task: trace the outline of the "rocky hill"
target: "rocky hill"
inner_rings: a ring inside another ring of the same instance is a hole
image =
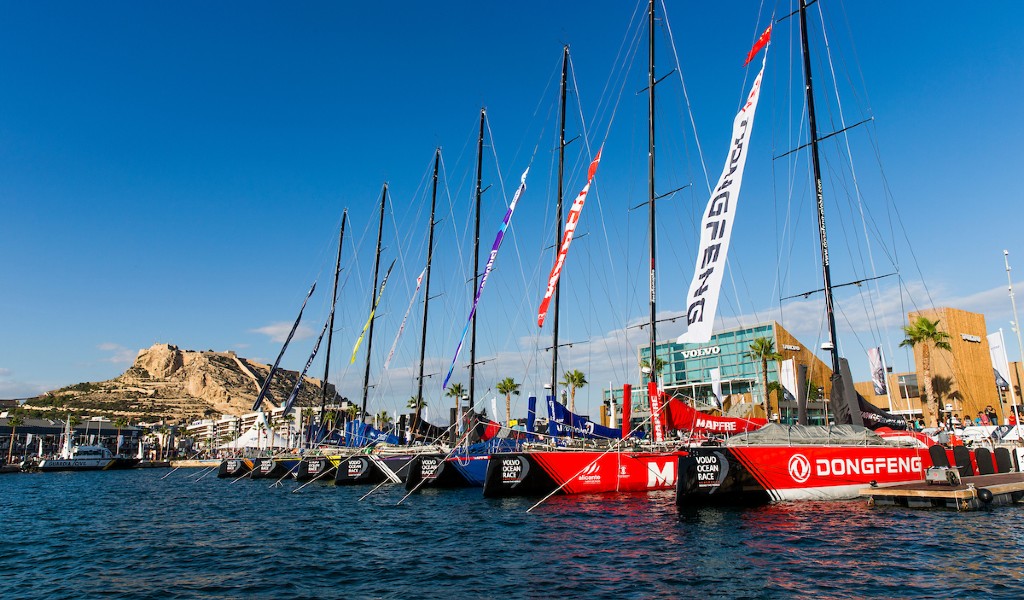
[[[158,344],[140,351],[132,366],[119,377],[104,382],[76,384],[27,400],[23,408],[27,410],[63,413],[71,412],[85,416],[127,417],[131,420],[181,422],[224,414],[240,415],[250,412],[262,384],[270,370],[270,366],[243,358],[230,351],[224,352],[182,350],[171,344]],[[286,400],[298,376],[298,372],[279,369],[271,383],[265,406],[276,407]],[[302,406],[320,405],[321,380],[307,377],[295,404]],[[329,402],[336,401],[334,385],[328,385],[327,396]]]

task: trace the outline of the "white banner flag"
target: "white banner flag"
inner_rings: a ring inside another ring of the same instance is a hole
[[[781,362],[781,366],[779,374],[779,382],[783,389],[783,393],[786,399],[790,401],[796,401],[797,382],[795,364],[794,359],[789,359]]]
[[[1012,386],[1009,385],[1010,377],[1009,361],[1006,352],[1002,329],[986,336],[990,347],[990,356],[992,364],[997,376],[1002,379],[1005,383],[1004,385],[1012,390]],[[997,378],[997,384],[999,383]]]
[[[723,401],[721,379],[719,367],[710,369],[710,374],[712,389],[715,399],[719,409],[723,408]]]
[[[868,355],[869,363],[872,375],[872,382],[875,395],[881,396],[887,394],[886,374],[883,355],[880,347],[868,348]]]
[[[710,340],[736,210],[749,146],[749,133],[752,129],[764,68],[764,62],[744,105],[734,119],[732,134],[732,144],[722,173],[708,203],[702,220],[700,242],[696,258],[694,275],[687,296],[686,331],[677,339],[677,343],[705,343]]]

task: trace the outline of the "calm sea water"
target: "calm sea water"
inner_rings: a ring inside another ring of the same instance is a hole
[[[529,514],[530,500],[483,500],[479,490],[429,491],[397,504],[404,491],[392,486],[359,500],[370,488],[336,487],[317,483],[292,494],[294,482],[273,489],[264,481],[199,479],[199,471],[142,470],[137,471],[0,475],[0,598],[387,598],[600,597],[604,598],[701,597],[754,598],[817,597],[1024,598],[1024,507],[1004,507],[977,513],[869,508],[863,502],[782,504],[751,510],[707,510],[684,515],[675,508],[671,493],[555,498]]]

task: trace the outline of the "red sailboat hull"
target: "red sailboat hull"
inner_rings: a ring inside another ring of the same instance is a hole
[[[933,465],[927,449],[919,448],[876,446],[795,446],[747,446],[695,448],[688,456],[680,459],[676,502],[681,506],[722,505],[751,505],[790,500],[835,500],[856,498],[860,490],[871,485],[881,486],[924,480],[926,469]]]
[[[686,451],[604,451],[544,450],[495,454],[491,456],[484,482],[485,497],[542,496],[555,492],[563,494],[587,494],[617,492],[641,492],[655,490],[671,489],[675,486],[677,465],[680,458],[686,455]]]

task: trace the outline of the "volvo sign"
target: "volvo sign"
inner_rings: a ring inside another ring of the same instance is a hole
[[[718,355],[721,351],[719,346],[713,346],[709,347],[681,351],[684,358],[695,358],[707,356]]]

